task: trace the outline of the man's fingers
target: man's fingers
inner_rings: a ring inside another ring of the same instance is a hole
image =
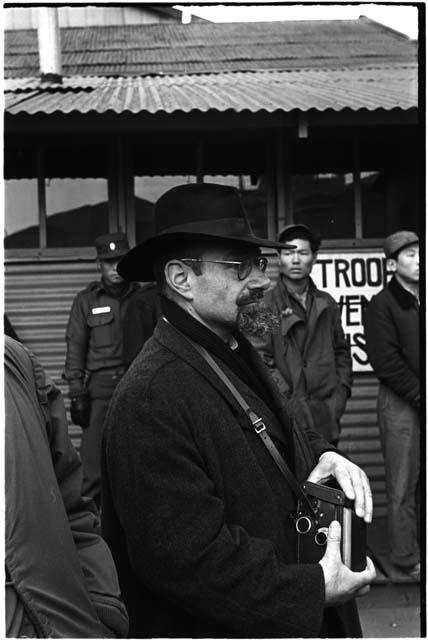
[[[372,495],[369,482],[364,472],[358,470],[353,479],[354,483],[355,503],[355,512],[359,517],[363,517],[366,522],[371,522],[373,509]]]
[[[365,571],[368,575],[367,576],[370,581],[373,581],[376,577],[376,570],[373,562],[371,558],[367,556],[367,563]]]
[[[369,482],[365,473],[355,465],[347,469],[338,470],[337,479],[341,487],[348,499],[354,500],[356,514],[367,522],[371,522],[373,510],[372,495]]]
[[[354,481],[351,473],[349,467],[345,466],[340,467],[338,466],[335,476],[341,488],[344,492],[346,496],[349,500],[353,500],[356,498],[354,488]]]
[[[372,521],[373,513],[373,502],[372,493],[369,481],[366,475],[364,473],[365,500],[365,513],[364,518],[365,522],[369,523]]]
[[[326,550],[323,558],[329,559],[327,558],[333,559],[333,557],[338,556],[340,560],[341,550],[340,551],[341,534],[341,524],[335,520],[330,523],[328,530]]]

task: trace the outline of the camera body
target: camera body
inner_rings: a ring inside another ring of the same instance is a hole
[[[299,501],[294,525],[298,534],[298,563],[312,563],[319,562],[326,550],[328,527],[333,520],[338,520],[342,527],[341,548],[342,562],[353,571],[363,571],[366,566],[366,525],[362,518],[356,517],[353,501],[348,500],[333,477],[327,484],[319,484],[308,482],[302,483],[302,489],[311,503],[314,513],[310,513],[303,501]]]

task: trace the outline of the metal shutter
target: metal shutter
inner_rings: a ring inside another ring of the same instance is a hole
[[[56,262],[16,262],[5,264],[5,310],[20,340],[34,352],[49,375],[63,393],[67,410],[69,406],[68,387],[61,378],[65,360],[65,332],[69,313],[74,296],[91,281],[99,277],[95,262]],[[70,424],[69,429],[74,445],[79,447],[81,428]]]

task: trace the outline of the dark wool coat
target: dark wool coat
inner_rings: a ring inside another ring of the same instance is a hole
[[[313,299],[306,323],[307,336],[303,352],[299,346],[295,333],[300,330],[305,321],[292,310],[288,290],[280,277],[275,287],[266,294],[266,304],[281,317],[281,324],[273,334],[253,342],[269,369],[281,392],[294,400],[304,398],[311,406],[316,427],[327,440],[336,440],[339,436],[339,430],[337,410],[337,395],[340,385],[346,388],[349,396],[351,392],[352,378],[352,362],[349,348],[343,330],[340,317],[340,310],[334,299],[327,293],[318,289],[310,278],[309,289]]]
[[[294,497],[271,457],[234,398],[201,357],[171,325],[160,319],[154,333],[117,387],[105,425],[103,449],[103,532],[113,552],[130,621],[130,636],[135,637],[319,637],[324,611],[324,578],[320,564],[296,566],[296,536],[290,515],[295,509]],[[217,361],[256,413],[262,417],[278,444],[284,446],[283,428],[287,428],[289,420],[278,394],[257,353],[251,349],[254,368],[258,369],[275,396],[282,425],[266,404],[221,361]],[[306,432],[294,425],[295,471],[299,480],[305,479],[320,454],[331,447],[313,431]],[[329,609],[333,624],[329,635],[344,636],[335,609]],[[354,626],[346,628],[351,635],[359,635],[358,617],[353,617]]]
[[[387,286],[372,298],[365,312],[364,323],[368,357],[376,375],[382,384],[390,388],[399,396],[410,403],[418,410],[420,403],[420,344],[419,321],[420,315],[419,306],[416,297],[402,287],[394,276]]]

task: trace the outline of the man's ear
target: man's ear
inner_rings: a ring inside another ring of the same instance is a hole
[[[396,260],[392,258],[388,258],[386,263],[388,272],[395,272],[397,268],[397,262]]]
[[[165,280],[170,289],[187,300],[193,300],[193,295],[191,279],[192,270],[180,261],[176,259],[174,259],[167,262],[164,268]]]

